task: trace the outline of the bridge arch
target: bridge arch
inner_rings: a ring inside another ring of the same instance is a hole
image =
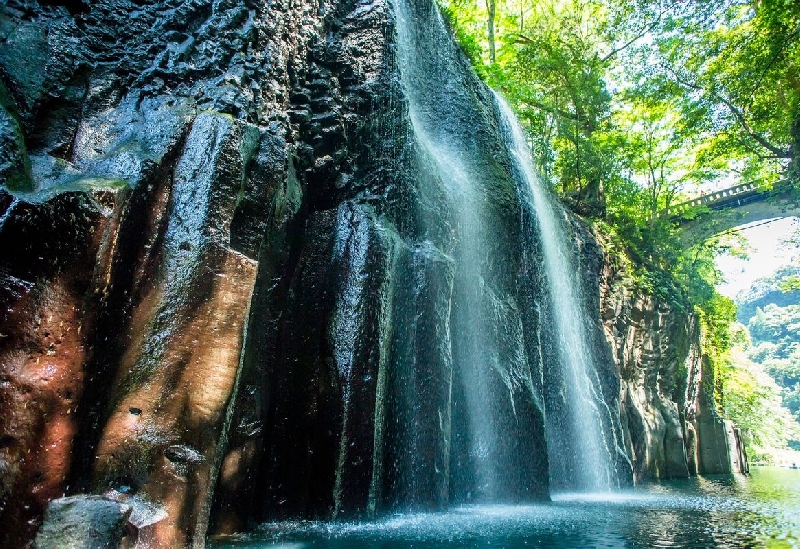
[[[771,190],[764,190],[751,183],[739,185],[703,196],[670,208],[669,213],[674,221],[681,229],[681,240],[687,245],[692,245],[739,226],[775,218],[800,217],[800,193],[787,183],[777,185]],[[705,206],[705,210],[690,218],[683,217],[688,211],[699,206]]]

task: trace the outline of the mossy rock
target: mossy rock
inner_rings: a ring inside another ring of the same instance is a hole
[[[0,83],[0,184],[12,191],[33,191],[30,163],[28,157],[22,132],[17,117],[13,114],[13,110],[6,108],[8,97]]]

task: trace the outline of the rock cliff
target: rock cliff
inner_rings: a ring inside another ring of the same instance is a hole
[[[308,219],[331,223],[311,211],[332,208],[357,190],[350,182],[358,154],[345,154],[345,137],[356,143],[383,116],[365,117],[380,99],[368,91],[381,75],[386,21],[380,5],[326,5],[315,2],[186,1],[140,2],[102,0],[95,2],[4,2],[0,19],[0,90],[3,188],[0,192],[0,283],[3,304],[0,333],[0,466],[2,473],[0,546],[18,546],[31,539],[47,501],[66,493],[94,492],[125,500],[134,497],[156,503],[167,515],[138,531],[139,544],[169,547],[202,544],[227,439],[231,405],[237,395],[249,308],[261,262],[262,292],[275,291],[270,267],[286,260],[281,253],[296,253],[287,240],[300,238]],[[349,29],[348,41],[332,37],[342,27]]]
[[[410,1],[405,39],[421,38],[413,53],[416,68],[399,77],[397,14],[385,0],[47,0],[8,0],[0,13],[0,520],[0,546],[23,546],[33,539],[48,503],[63,495],[96,494],[126,510],[128,542],[143,547],[202,546],[208,531],[231,532],[268,518],[371,516],[387,508],[432,508],[475,499],[544,499],[549,491],[542,387],[546,381],[539,244],[527,236],[531,213],[519,196],[492,97],[452,42],[432,2]],[[593,302],[592,338],[607,360],[608,405],[622,410],[620,426],[638,478],[687,474],[720,453],[704,452],[705,431],[720,429],[702,396],[696,330],[690,320],[632,292],[620,269],[586,239],[584,255],[602,290]],[[485,247],[466,250],[462,238],[470,229],[454,212],[451,182],[429,143],[440,135],[459,145],[455,164],[478,182]],[[82,516],[80,498],[53,505],[50,516]],[[488,409],[483,426],[471,424],[468,408],[476,401]],[[479,479],[488,453],[496,465],[492,487]],[[480,446],[481,432],[496,437],[488,451]],[[476,372],[483,376],[481,394],[472,393]]]
[[[714,370],[702,353],[700,324],[692,311],[656,298],[636,284],[632,275],[632,267],[624,252],[616,247],[608,237],[594,232],[590,238],[599,244],[599,257],[585,254],[588,263],[598,265],[600,315],[620,376],[620,413],[625,434],[626,449],[633,462],[634,476],[637,482],[699,474],[747,473],[747,463],[740,435],[731,423],[719,417],[714,401]]]

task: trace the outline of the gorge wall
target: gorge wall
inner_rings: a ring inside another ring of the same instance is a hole
[[[23,546],[33,539],[49,501],[64,495],[98,494],[126,517],[129,541],[141,547],[202,546],[207,532],[233,532],[267,519],[367,517],[396,508],[436,509],[455,502],[546,499],[550,490],[544,399],[552,350],[538,243],[529,229],[536,219],[523,196],[501,133],[497,105],[448,35],[432,1],[408,2],[401,39],[413,45],[414,69],[400,70],[397,11],[384,0],[93,0],[89,2],[8,0],[0,16],[0,525],[0,546]],[[727,463],[725,439],[700,380],[703,374],[693,322],[632,290],[618,265],[575,220],[585,273],[602,291],[590,297],[589,335],[602,360],[603,401],[621,414],[611,422],[613,461],[620,482],[713,470],[711,462]],[[480,246],[464,243],[479,228],[458,213],[454,197],[468,195],[480,210]],[[441,142],[458,144],[442,152]]]
[[[692,311],[656,298],[636,283],[632,266],[625,253],[606,235],[596,232],[582,237],[590,241],[583,255],[587,264],[595,266],[599,290],[600,314],[621,380],[620,411],[626,442],[626,450],[633,462],[634,477],[637,482],[699,474],[747,473],[748,467],[743,442],[739,433],[732,423],[719,417],[714,399],[715,373],[709,359],[702,354],[700,321]]]

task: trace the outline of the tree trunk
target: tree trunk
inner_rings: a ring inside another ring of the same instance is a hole
[[[787,175],[790,182],[795,188],[800,188],[800,113],[797,113],[793,121],[792,120],[790,139],[790,155],[791,159]]]
[[[496,60],[495,35],[495,27],[494,27],[496,11],[496,0],[486,0],[487,5],[488,19],[487,24],[489,48],[490,61],[493,65]]]

